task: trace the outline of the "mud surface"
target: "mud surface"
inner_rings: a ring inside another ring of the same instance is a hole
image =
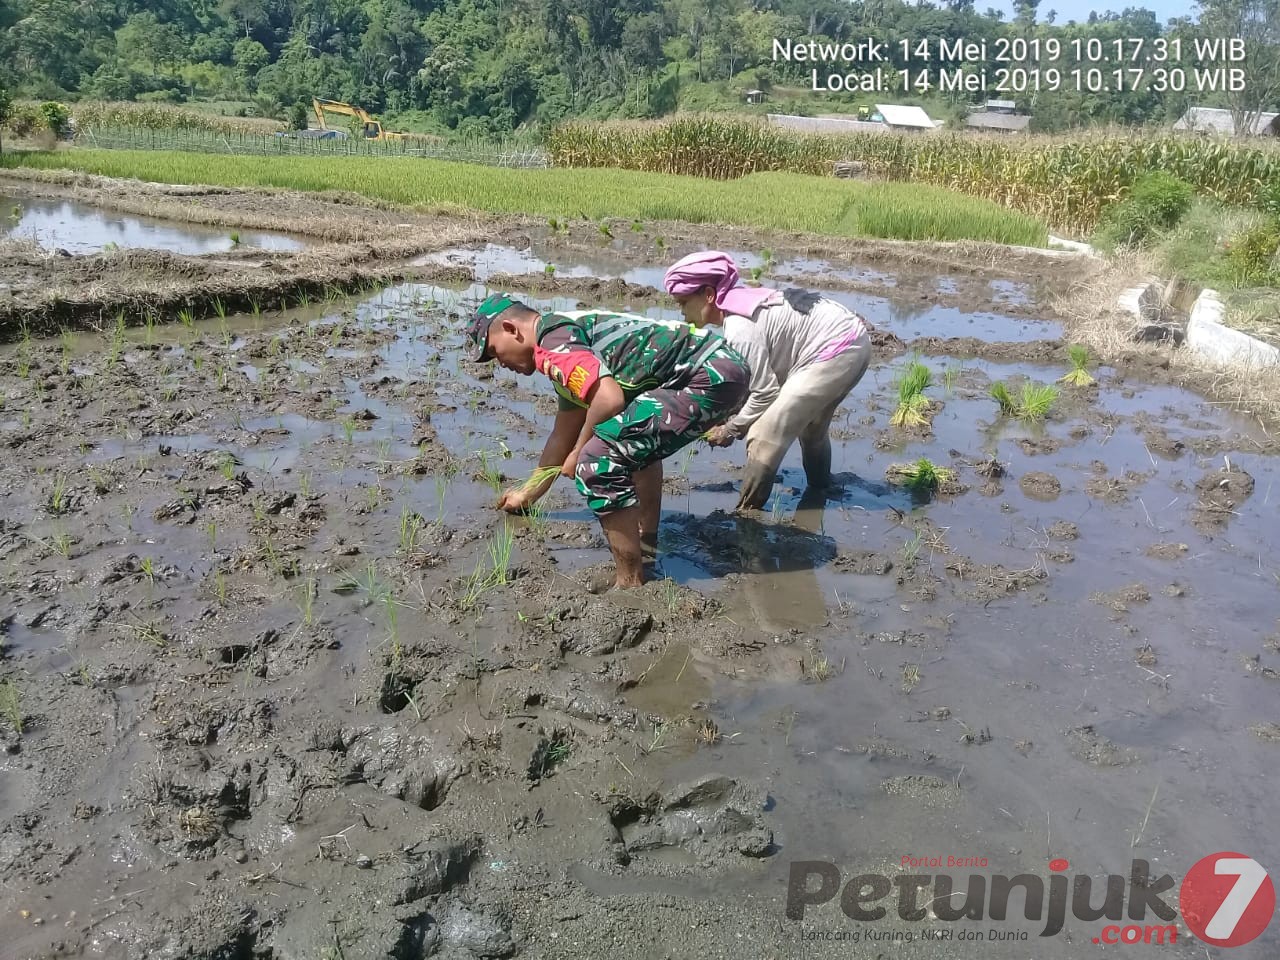
[[[854,874],[1039,875],[1056,856],[1099,883],[1142,859],[1179,880],[1198,858],[1225,849],[1280,864],[1272,830],[1280,567],[1275,558],[1274,441],[1159,376],[1160,364],[1099,366],[1096,387],[1064,392],[1042,423],[998,415],[991,383],[1053,382],[1066,371],[1058,319],[1039,309],[1058,264],[947,262],[939,249],[895,258],[882,246],[819,253],[771,240],[773,260],[833,290],[901,302],[932,287],[958,312],[920,353],[934,374],[926,427],[893,427],[897,377],[922,334],[916,317],[869,312],[884,348],[833,424],[838,490],[809,493],[794,449],[765,512],[732,515],[742,451],[694,447],[666,461],[658,579],[636,592],[589,593],[608,556],[599,528],[563,480],[537,517],[508,519],[491,509],[496,490],[531,473],[554,405],[539,383],[457,361],[459,319],[493,277],[443,232],[471,230],[560,265],[589,255],[590,235],[439,222],[435,237],[390,242],[441,248],[410,282],[303,307],[25,339],[0,352],[0,554],[5,602],[0,670],[0,939],[5,957],[212,958],[793,957],[1078,957],[1104,923],[1072,919],[1052,938],[1011,905],[1009,921],[901,920],[849,921],[833,899],[794,921],[784,915],[790,862],[822,859]],[[587,265],[591,273],[521,290],[542,307],[612,290],[639,310],[665,311],[650,278]],[[169,255],[147,268],[192,290],[273,269]],[[127,286],[137,254],[40,260],[31,271]],[[662,256],[641,253],[652,237],[605,244],[633,270],[688,252],[697,236],[671,233]],[[1202,957],[1205,951],[1180,922],[1177,945],[1125,947],[1127,956]],[[925,458],[953,473],[937,490],[913,490],[900,468]],[[904,857],[987,857],[988,867],[949,871],[910,866]],[[760,238],[707,231],[705,242],[749,252]],[[1280,943],[1272,931],[1232,956],[1272,957]],[[984,941],[926,941],[924,932],[981,929]],[[386,267],[383,248],[358,258],[359,270]],[[493,270],[538,279],[502,259]]]

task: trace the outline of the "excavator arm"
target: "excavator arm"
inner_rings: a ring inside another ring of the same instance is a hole
[[[328,100],[313,97],[313,108],[319,120],[321,129],[328,129],[324,118],[325,112],[356,118],[362,125],[364,138],[375,140],[399,139],[404,135],[384,132],[381,124],[361,108],[344,102]]]

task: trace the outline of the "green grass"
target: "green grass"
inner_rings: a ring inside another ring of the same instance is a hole
[[[1047,227],[1035,219],[953,191],[918,183],[866,183],[790,173],[760,173],[729,181],[611,169],[517,170],[412,158],[324,157],[247,157],[173,152],[76,150],[55,153],[33,152],[0,156],[0,165],[72,170],[168,183],[279,187],[308,191],[348,190],[373,199],[432,208],[456,208],[550,217],[655,221],[668,220],[803,231],[830,236],[949,240],[973,239],[1045,247]]]

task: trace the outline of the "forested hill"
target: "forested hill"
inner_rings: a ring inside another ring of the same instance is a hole
[[[1087,123],[1166,121],[1193,101],[1226,103],[1223,97],[1186,90],[1076,90],[1080,82],[1065,77],[1058,92],[938,94],[936,90],[837,95],[810,93],[812,63],[773,62],[774,38],[855,41],[874,37],[888,42],[889,74],[906,65],[900,40],[951,38],[979,41],[1002,37],[1121,40],[1189,34],[1197,29],[1189,18],[1164,24],[1144,8],[1091,17],[1087,23],[1066,23],[1044,2],[1021,0],[1012,19],[974,10],[973,0],[908,5],[896,0],[315,0],[0,0],[0,80],[13,95],[37,98],[240,102],[249,113],[285,117],[315,96],[355,103],[403,128],[493,135],[568,118],[652,117],[677,109],[740,109],[745,89],[760,87],[771,93],[769,104],[804,113],[839,111],[886,99],[926,104],[939,116],[961,116],[962,102],[1000,96],[1034,108],[1037,128],[1049,130]],[[1240,0],[1206,0],[1206,19],[1214,9]],[[990,42],[988,62],[968,66],[998,68]],[[1280,0],[1248,0],[1268,9],[1280,6]]]

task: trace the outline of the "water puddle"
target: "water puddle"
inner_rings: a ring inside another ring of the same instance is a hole
[[[150,249],[192,255],[228,252],[239,247],[275,251],[297,251],[306,248],[303,241],[283,234],[181,223],[121,213],[69,200],[51,200],[0,195],[0,227],[7,238],[33,240],[46,250],[62,249],[74,255],[94,253],[109,249]]]
[[[974,337],[989,341],[1014,342],[1060,338],[1063,332],[1060,322],[1021,319],[992,312],[968,312],[955,308],[937,306],[926,299],[888,298],[841,291],[823,291],[826,295],[865,316],[877,327],[887,329],[905,340],[925,336],[952,337]],[[476,285],[487,291],[486,282],[496,274],[552,273],[558,277],[614,279],[662,290],[665,267],[637,267],[623,259],[594,255],[587,259],[575,251],[560,259],[549,259],[550,253],[538,254],[536,245],[525,251],[490,243],[481,249],[456,249],[424,255],[413,264],[458,264],[475,270]],[[892,278],[876,271],[855,271],[823,270],[821,261],[796,259],[777,266],[778,272],[847,277],[894,285]],[[1026,304],[1030,299],[1024,285],[995,281],[993,303]],[[765,264],[759,254],[730,251],[744,272]],[[648,308],[641,313],[677,318],[676,310]]]

